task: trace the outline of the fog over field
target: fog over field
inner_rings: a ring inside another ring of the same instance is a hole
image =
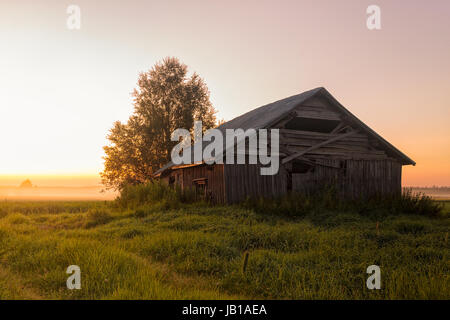
[[[0,186],[0,201],[5,200],[111,200],[115,198],[116,194],[110,191],[104,191],[102,186],[72,187],[41,187],[23,188],[7,186]]]
[[[116,196],[116,192],[105,190],[101,184],[98,176],[83,176],[79,177],[63,176],[30,176],[29,178],[24,176],[7,176],[5,177],[0,177],[0,201],[7,200],[113,200]],[[25,184],[26,180],[30,182]]]

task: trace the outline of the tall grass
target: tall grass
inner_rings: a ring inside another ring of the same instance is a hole
[[[332,187],[325,187],[316,192],[308,194],[302,193],[292,193],[274,198],[247,198],[242,204],[245,208],[252,209],[260,213],[269,214],[280,214],[288,216],[299,217],[311,214],[319,214],[325,211],[344,212],[355,212],[364,215],[380,216],[406,214],[411,214],[435,217],[448,214],[442,211],[444,205],[435,201],[430,197],[422,193],[413,193],[411,189],[404,188],[401,195],[393,195],[375,196],[368,198],[351,199],[343,197]]]
[[[444,205],[442,203],[434,201],[431,197],[425,194],[420,192],[414,193],[411,188],[404,188],[400,199],[394,199],[396,205],[395,207],[398,212],[431,216],[433,217],[438,216],[443,212]]]
[[[75,203],[59,203],[60,208],[67,207],[67,212],[54,213],[53,209],[46,211],[45,206],[53,203],[30,203],[25,206],[0,201],[0,210],[5,213],[0,218],[0,298],[63,299],[218,299],[226,298],[317,299],[449,299],[450,277],[448,232],[450,225],[449,218],[433,219],[423,215],[385,215],[373,220],[371,215],[354,212],[312,209],[316,213],[293,219],[273,211],[274,215],[261,214],[253,209],[240,206],[212,206],[193,203],[167,210],[156,208],[164,196],[153,198],[152,203],[134,202],[139,207],[131,209],[115,207],[103,202],[79,203],[80,210],[74,210]],[[382,271],[382,290],[368,290],[365,285],[367,277],[366,267],[373,264],[379,265]],[[66,286],[66,268],[73,264],[80,266],[82,277],[82,290],[68,290]],[[337,205],[331,202],[322,201],[323,208]],[[310,199],[312,208],[317,203]]]
[[[326,186],[313,193],[291,193],[278,197],[270,198],[256,197],[248,198],[240,204],[245,208],[252,209],[259,213],[300,217],[311,214],[320,214],[325,211],[342,212],[356,212],[363,215],[380,216],[406,214],[411,214],[435,217],[448,214],[443,209],[443,204],[422,193],[414,193],[411,189],[405,188],[400,195],[390,195],[367,197],[356,199],[351,199],[343,197],[337,192],[335,188]],[[146,184],[131,185],[124,188],[115,203],[121,208],[147,210],[151,208],[158,210],[179,209],[184,204],[189,204],[204,201],[192,188],[183,190],[177,186],[172,187],[160,182],[150,182]],[[138,212],[137,214],[146,215]]]
[[[133,209],[138,207],[151,205],[160,209],[172,209],[179,208],[181,204],[187,204],[197,202],[203,199],[197,195],[193,189],[188,188],[183,190],[178,186],[173,186],[173,187],[158,181],[153,181],[145,184],[133,185],[129,185],[124,188],[116,200],[116,204],[120,207]]]

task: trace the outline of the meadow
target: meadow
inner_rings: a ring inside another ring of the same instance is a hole
[[[418,214],[385,214],[379,210],[359,212],[351,209],[334,210],[326,207],[296,215],[288,210],[262,210],[256,205],[214,206],[203,203],[183,203],[166,200],[147,202],[140,195],[131,200],[130,196],[114,201],[49,202],[7,201],[0,202],[0,299],[450,299],[450,271],[448,233],[450,225],[450,201],[442,202],[444,207],[440,214],[432,217]],[[66,286],[66,270],[69,265],[78,265],[81,269],[81,290],[69,290]],[[367,267],[374,264],[381,267],[381,290],[366,289]]]

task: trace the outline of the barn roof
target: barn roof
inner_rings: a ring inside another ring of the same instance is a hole
[[[225,123],[221,125],[218,129],[225,131],[225,129],[235,129],[240,128],[246,130],[252,128],[257,129],[266,128],[272,123],[283,117],[300,104],[319,93],[323,88],[317,88],[271,103],[252,110]]]
[[[404,165],[416,165],[414,161],[399,150],[382,137],[360,120],[342,105],[323,87],[320,87],[268,104],[252,110],[225,123],[217,128],[225,133],[225,129],[257,129],[268,128],[274,123],[282,119],[296,107],[312,97],[320,95],[328,99],[329,102],[350,121],[361,130],[379,142],[382,147],[392,156],[400,161]],[[156,176],[174,165],[171,161],[155,173]]]

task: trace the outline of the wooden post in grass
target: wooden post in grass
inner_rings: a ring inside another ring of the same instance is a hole
[[[378,237],[380,233],[379,232],[379,223],[377,220],[376,227],[376,231]]]
[[[244,259],[242,269],[242,273],[245,274],[248,262],[249,254],[248,250],[247,252],[246,250],[244,253]]]

